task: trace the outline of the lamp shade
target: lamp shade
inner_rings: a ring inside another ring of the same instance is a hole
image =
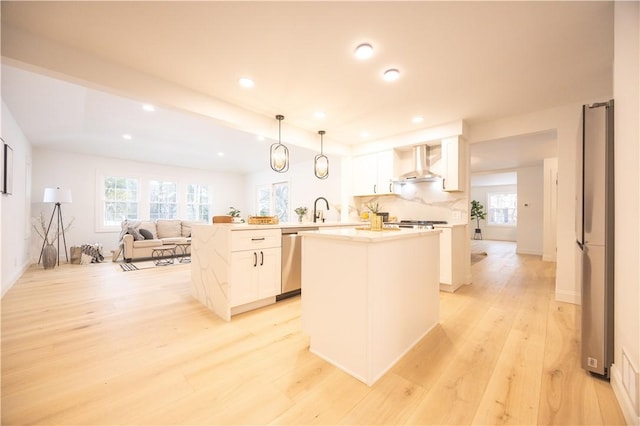
[[[59,188],[45,188],[43,202],[50,203],[72,203],[72,198],[71,191],[67,189],[63,189]]]

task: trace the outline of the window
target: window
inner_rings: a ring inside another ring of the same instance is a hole
[[[511,226],[516,226],[517,222],[517,193],[487,193],[488,201],[487,221],[488,225]]]
[[[103,181],[103,226],[119,226],[124,219],[128,219],[132,220],[138,218],[138,204],[139,184],[137,179],[124,177],[106,176]]]
[[[187,220],[202,221],[209,221],[210,207],[209,186],[194,184],[189,184],[187,187],[186,216]]]
[[[149,213],[150,220],[165,219],[174,219],[178,217],[177,192],[177,184],[174,182],[166,182],[153,180],[149,182]]]
[[[288,182],[279,182],[268,185],[261,186],[257,188],[257,209],[259,215],[268,215],[277,216],[280,222],[289,222],[289,187]]]

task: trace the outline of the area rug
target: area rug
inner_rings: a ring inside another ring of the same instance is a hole
[[[179,265],[185,265],[188,263],[181,263],[176,259],[173,264],[165,265],[157,265],[152,261],[144,261],[132,263],[119,263],[118,265],[120,270],[126,272],[130,271],[134,271],[146,269],[167,267]]]
[[[478,253],[471,253],[471,263],[472,265],[486,258],[489,255],[485,252],[480,252]]]

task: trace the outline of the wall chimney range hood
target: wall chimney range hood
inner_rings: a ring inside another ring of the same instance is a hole
[[[400,175],[397,180],[400,182],[422,182],[435,181],[441,178],[439,176],[430,170],[430,163],[429,159],[430,147],[425,144],[413,147],[412,169],[408,172]]]

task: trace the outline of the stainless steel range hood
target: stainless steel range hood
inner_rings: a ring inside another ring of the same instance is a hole
[[[441,177],[430,170],[430,163],[429,158],[430,148],[427,144],[415,146],[413,148],[412,169],[409,171],[400,175],[397,179],[399,181],[408,181],[421,182],[438,180]]]

